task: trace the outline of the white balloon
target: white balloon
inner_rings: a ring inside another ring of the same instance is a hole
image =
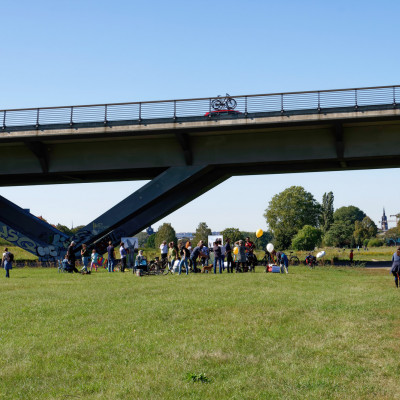
[[[326,255],[325,251],[320,251],[322,252],[317,253],[316,258],[321,258]]]
[[[266,247],[266,248],[268,252],[272,252],[274,249],[274,245],[272,243],[268,243]]]

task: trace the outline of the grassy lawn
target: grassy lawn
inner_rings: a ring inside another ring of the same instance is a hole
[[[89,276],[59,274],[53,269],[12,269],[10,281],[1,276],[0,289],[2,304],[0,311],[0,399],[356,399],[399,399],[400,349],[398,345],[400,334],[400,292],[396,290],[387,270],[370,270],[355,268],[318,268],[312,271],[302,267],[291,267],[289,275],[265,274],[259,266],[256,274],[195,274],[187,276],[157,276],[137,277],[129,273],[109,274],[102,270]],[[187,373],[207,375],[208,383],[187,381]]]

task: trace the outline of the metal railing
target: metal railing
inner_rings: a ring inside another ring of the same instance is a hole
[[[3,131],[9,128],[28,127],[37,129],[42,126],[61,125],[73,126],[74,124],[89,123],[99,123],[104,125],[126,121],[140,122],[161,119],[170,119],[175,122],[178,118],[202,117],[206,118],[205,114],[213,111],[211,103],[214,98],[202,98],[123,103],[66,106],[0,110],[0,125]],[[236,110],[242,113],[245,118],[250,114],[261,113],[278,113],[283,114],[293,112],[313,112],[318,113],[340,108],[351,108],[358,110],[366,107],[377,106],[397,107],[400,96],[400,85],[389,86],[298,92],[278,93],[240,96],[229,96],[236,100],[237,104]]]

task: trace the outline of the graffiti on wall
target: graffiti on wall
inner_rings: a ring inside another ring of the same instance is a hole
[[[0,237],[33,254],[39,257],[39,261],[53,261],[61,256],[65,253],[68,246],[68,238],[56,233],[49,238],[49,243],[39,242],[32,239],[21,233],[1,222],[0,223]]]

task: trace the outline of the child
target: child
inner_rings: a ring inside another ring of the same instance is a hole
[[[99,255],[96,251],[96,249],[93,249],[92,252],[91,256],[91,260],[90,271],[92,271],[93,266],[96,272],[97,272],[98,263]]]

